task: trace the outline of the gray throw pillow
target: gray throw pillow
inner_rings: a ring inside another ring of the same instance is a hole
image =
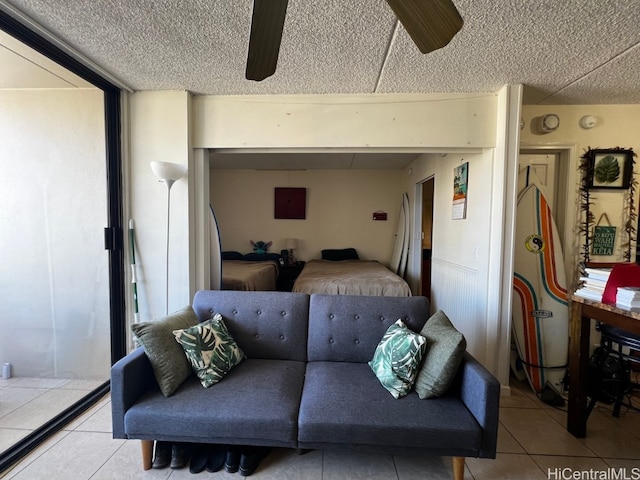
[[[182,347],[194,371],[200,380],[205,389],[218,382],[235,366],[246,357],[229,332],[219,312],[212,319],[186,329],[173,330],[173,334],[176,340]]]
[[[376,348],[373,359],[368,363],[384,388],[388,390],[396,399],[407,394],[410,390],[416,377],[425,348],[425,338],[408,329],[402,320],[398,320],[390,326]]]
[[[420,332],[426,339],[426,353],[423,358],[423,363],[414,385],[419,398],[424,399],[443,395],[451,385],[456,375],[466,348],[466,341],[462,333],[456,330],[444,312],[438,311],[428,320]]]
[[[155,377],[162,393],[167,397],[173,394],[178,387],[192,374],[192,370],[182,348],[174,339],[173,330],[188,328],[198,323],[198,318],[191,306],[187,306],[169,315],[150,322],[143,322],[131,325],[131,329],[136,336],[139,344],[143,346],[152,366]]]

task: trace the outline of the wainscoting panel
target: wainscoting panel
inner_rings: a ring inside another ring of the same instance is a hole
[[[431,281],[432,311],[443,310],[457,329],[463,333],[467,341],[467,350],[478,359],[481,363],[485,363],[486,325],[486,286],[480,283],[478,270],[469,267],[433,257],[432,262],[432,274]]]

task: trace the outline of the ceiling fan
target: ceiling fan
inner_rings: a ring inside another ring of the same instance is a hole
[[[414,42],[422,53],[428,53],[446,46],[462,27],[463,20],[455,6],[451,0],[386,0]],[[275,73],[286,13],[288,0],[254,0],[249,46],[246,70],[246,79],[260,81]]]

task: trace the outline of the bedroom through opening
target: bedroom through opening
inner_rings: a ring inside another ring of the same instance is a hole
[[[223,251],[237,251],[243,254],[251,253],[253,249],[250,242],[271,242],[268,252],[279,254],[291,241],[295,243],[295,258],[302,261],[321,259],[321,250],[355,248],[360,259],[377,261],[389,266],[403,194],[406,190],[406,168],[420,154],[416,153],[372,152],[288,152],[235,153],[210,152],[210,199],[218,222]],[[274,193],[276,188],[303,188],[305,197],[304,218],[298,219],[274,218]]]

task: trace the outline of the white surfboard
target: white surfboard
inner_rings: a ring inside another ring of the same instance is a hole
[[[398,275],[404,277],[408,261],[409,244],[410,236],[410,219],[409,211],[410,209],[408,196],[405,192],[403,195],[403,205],[402,209],[404,218],[404,230],[403,243],[402,250]]]
[[[399,273],[405,238],[405,227],[407,220],[405,216],[404,203],[404,194],[403,197],[403,201],[401,205],[395,236],[394,245],[391,257],[390,268],[394,273]]]
[[[569,314],[564,266],[561,244],[551,210],[539,186],[534,182],[527,185],[518,197],[515,242],[513,316],[512,328],[517,349],[530,385],[535,392],[539,392],[548,384],[560,393],[567,366],[569,335]]]
[[[219,230],[218,225],[213,208],[210,204],[210,219],[209,223],[210,231],[210,290],[220,290],[222,285],[222,268],[221,245]]]

